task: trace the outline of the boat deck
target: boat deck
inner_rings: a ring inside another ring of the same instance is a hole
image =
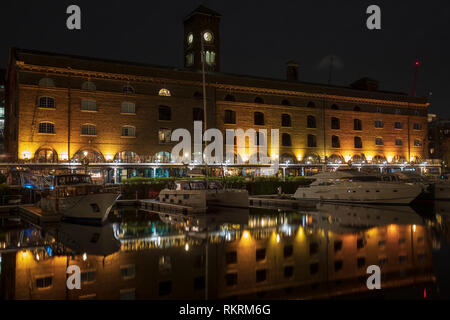
[[[61,215],[53,214],[49,214],[42,211],[42,209],[34,205],[20,205],[19,208],[19,216],[31,221],[34,223],[38,224],[48,222],[56,222],[61,220]]]

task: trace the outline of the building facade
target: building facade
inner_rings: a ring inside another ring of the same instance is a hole
[[[224,133],[228,129],[279,129],[280,147],[278,154],[269,149],[269,155],[291,165],[336,164],[356,163],[393,165],[420,164],[427,158],[427,100],[423,98],[379,90],[377,82],[365,77],[348,87],[315,84],[298,81],[298,65],[290,60],[286,67],[286,80],[271,79],[229,74],[220,72],[220,15],[202,5],[184,19],[184,68],[163,67],[11,48],[6,80],[6,148],[11,161],[54,163],[73,161],[78,162],[87,157],[90,163],[170,163],[172,158],[170,153],[176,142],[170,142],[171,132],[178,128],[186,128],[192,132],[194,120],[205,120],[202,92],[206,94],[206,120],[208,128],[217,128]],[[245,150],[234,150],[244,162],[253,154],[248,141]],[[204,51],[205,91],[203,91],[201,56]]]

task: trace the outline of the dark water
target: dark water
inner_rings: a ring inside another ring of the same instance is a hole
[[[450,297],[450,279],[447,274],[450,264],[449,240],[450,202],[431,202],[419,208],[375,206],[371,207],[319,204],[297,211],[256,209],[246,210],[227,210],[206,216],[192,218],[143,212],[133,208],[118,209],[110,214],[107,224],[102,227],[64,223],[34,226],[10,214],[1,217],[0,236],[1,268],[1,299],[253,299],[384,298],[391,299],[402,298],[429,299]],[[366,283],[368,265],[378,265],[381,269],[381,290],[368,290]],[[69,290],[66,285],[68,265],[78,265],[81,271],[81,289]]]

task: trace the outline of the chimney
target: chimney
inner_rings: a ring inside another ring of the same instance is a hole
[[[291,81],[298,81],[298,65],[295,61],[291,60],[286,63],[286,80]]]

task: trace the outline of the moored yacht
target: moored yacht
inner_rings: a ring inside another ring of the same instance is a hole
[[[376,204],[397,204],[406,205],[412,202],[422,191],[422,186],[418,184],[403,182],[392,177],[388,179],[378,175],[370,175],[351,170],[343,170],[341,171],[320,173],[311,177],[314,181],[308,187],[299,187],[294,194],[294,199],[305,200],[312,200],[334,202]]]
[[[92,221],[103,222],[107,217],[112,207],[119,196],[119,192],[112,188],[108,189],[100,185],[93,184],[90,176],[85,174],[69,174],[65,175],[57,175],[53,177],[51,186],[41,192],[41,198],[37,205],[44,211],[55,214],[60,214],[63,218],[87,221]]]
[[[157,198],[159,202],[164,203],[190,207],[194,208],[194,212],[204,212],[215,207],[248,208],[249,204],[248,199],[248,191],[241,189],[232,189],[224,188],[220,182],[216,181],[190,180],[181,180],[175,182],[175,188],[171,189],[162,189]]]

